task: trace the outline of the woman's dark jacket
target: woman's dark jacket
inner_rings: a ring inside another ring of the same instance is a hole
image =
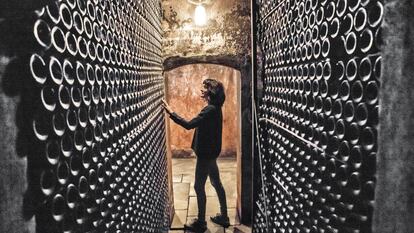
[[[175,122],[183,127],[188,130],[191,129],[196,128],[193,138],[192,145],[191,147],[199,158],[209,158],[213,159],[218,157],[221,151],[222,141],[222,112],[221,107],[209,104],[204,108],[202,110],[196,117],[189,121],[187,121],[175,113],[171,113],[170,118]]]

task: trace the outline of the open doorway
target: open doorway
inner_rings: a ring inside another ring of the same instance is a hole
[[[164,73],[166,84],[166,96],[167,100],[171,106],[178,114],[187,119],[191,119],[198,114],[205,104],[201,98],[202,81],[207,78],[212,78],[222,82],[226,92],[226,100],[222,108],[223,114],[223,138],[222,151],[218,160],[221,179],[226,192],[229,217],[231,225],[239,225],[238,213],[236,208],[239,197],[240,178],[238,172],[240,167],[241,145],[241,76],[240,71],[226,66],[200,63],[198,64],[184,65]],[[190,147],[194,130],[189,131],[182,128],[171,121],[167,123],[168,144],[171,157],[175,217],[172,223],[171,229],[182,229],[184,224],[190,221],[197,216],[197,206],[196,195],[193,188],[194,182],[195,156]],[[217,195],[208,178],[206,185],[207,206],[206,211],[206,217],[214,215],[219,212],[219,205]],[[219,226],[209,222],[208,225],[210,232],[222,232]],[[231,228],[227,230],[231,232]]]

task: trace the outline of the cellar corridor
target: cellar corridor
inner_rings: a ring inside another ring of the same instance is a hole
[[[231,232],[256,233],[414,233],[414,156],[414,107],[413,103],[414,43],[413,3],[408,0],[74,0],[32,0],[12,1],[0,0],[0,155],[0,232],[33,233],[150,233],[185,232],[182,226],[196,216],[197,208],[194,187],[195,154],[189,147],[193,133],[182,130],[170,120],[161,103],[166,99],[185,119],[195,116],[204,105],[200,97],[203,79],[212,78],[222,81],[227,96],[223,111],[223,145],[218,162],[227,197],[231,227],[224,228],[209,221],[209,217],[219,212],[216,193],[207,182],[207,233]]]

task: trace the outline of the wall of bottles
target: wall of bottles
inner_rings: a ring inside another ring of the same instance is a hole
[[[33,26],[33,33],[37,48],[30,58],[30,68],[34,85],[38,90],[37,96],[39,105],[33,113],[33,130],[40,144],[44,146],[43,154],[39,155],[39,160],[46,161],[38,181],[44,198],[42,215],[49,216],[51,221],[37,223],[53,226],[53,232],[159,232],[168,224],[168,194],[164,115],[160,102],[164,95],[164,85],[162,73],[161,42],[161,3],[157,0],[118,1],[100,0],[58,0],[36,11],[36,20]]]
[[[284,0],[280,1],[258,0],[258,42],[262,48],[264,59],[264,95],[259,102],[259,138],[261,162],[260,170],[263,174],[262,189],[255,201],[254,232],[371,232],[371,222],[374,198],[376,163],[378,112],[378,88],[380,84],[381,68],[381,25],[383,13],[383,2],[376,0]]]

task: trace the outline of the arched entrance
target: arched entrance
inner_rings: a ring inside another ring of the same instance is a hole
[[[229,68],[236,69],[238,74],[239,72],[237,90],[237,99],[238,109],[237,113],[238,119],[238,132],[239,138],[238,143],[240,146],[238,150],[237,173],[237,211],[240,216],[240,222],[244,224],[249,224],[251,220],[252,192],[252,148],[251,109],[251,66],[249,57],[224,55],[222,56],[205,56],[185,58],[181,57],[170,57],[164,61],[164,76],[166,77],[170,71],[187,65],[196,64],[203,64],[213,66]],[[201,90],[195,89],[197,93]]]

